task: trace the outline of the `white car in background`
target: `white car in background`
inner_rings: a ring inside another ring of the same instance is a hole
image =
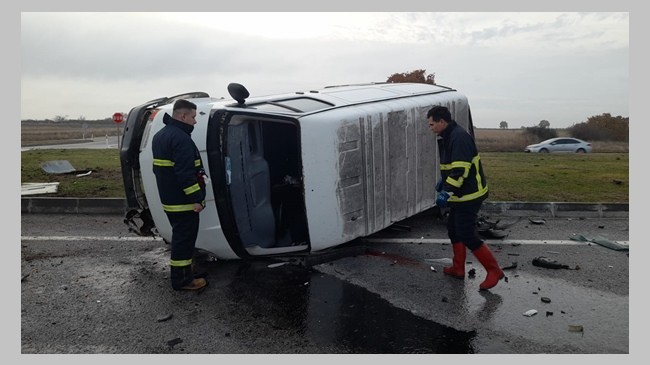
[[[526,152],[545,153],[554,152],[577,153],[588,153],[592,152],[592,147],[590,143],[573,137],[558,137],[546,140],[539,143],[527,146],[524,150]]]

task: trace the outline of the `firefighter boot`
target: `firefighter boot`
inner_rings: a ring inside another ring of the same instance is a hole
[[[501,269],[493,254],[484,242],[480,247],[472,252],[474,255],[484,267],[487,272],[486,279],[480,284],[479,288],[482,290],[489,289],[497,285],[498,281],[505,277],[504,273]]]
[[[464,279],[465,273],[466,248],[463,242],[458,242],[452,244],[453,253],[452,266],[443,268],[443,273],[460,279]]]
[[[180,267],[172,266],[170,272],[172,288],[175,290],[197,290],[202,288],[206,286],[207,282],[205,278],[196,278],[193,276],[191,264],[186,266]]]

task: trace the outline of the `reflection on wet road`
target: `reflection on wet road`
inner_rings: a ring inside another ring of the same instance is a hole
[[[456,353],[624,353],[628,351],[628,325],[629,297],[584,286],[555,276],[565,275],[569,278],[585,274],[580,271],[562,272],[534,267],[507,271],[508,279],[491,291],[478,291],[477,287],[484,273],[477,263],[468,262],[467,270],[475,269],[478,276],[460,281],[432,271],[428,264],[414,259],[410,252],[406,255],[379,250],[366,250],[365,254],[341,258],[312,268],[288,263],[277,267],[269,267],[270,262],[206,262],[214,275],[228,281],[228,290],[242,319],[260,321],[274,328],[287,331],[325,349],[347,353]],[[619,259],[621,265],[628,258],[624,255],[598,248],[601,256],[607,255],[612,263]],[[534,308],[538,313],[530,318],[522,314]],[[569,329],[577,326],[585,331],[577,334]]]
[[[294,264],[269,269],[265,263],[208,263],[211,276],[227,275],[233,277],[229,289],[233,300],[242,310],[260,321],[269,322],[275,328],[288,329],[325,348],[333,346],[347,353],[383,354],[432,353],[448,353],[465,354],[474,352],[471,344],[475,331],[464,332],[420,318],[405,310],[395,307],[376,294],[326,274]]]

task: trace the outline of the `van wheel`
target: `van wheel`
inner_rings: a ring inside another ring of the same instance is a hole
[[[543,148],[538,152],[543,153],[547,153],[549,152],[548,149],[544,148]]]
[[[577,150],[576,153],[586,153],[586,151],[582,148],[581,148]]]

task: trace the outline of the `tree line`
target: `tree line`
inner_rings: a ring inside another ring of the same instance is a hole
[[[590,141],[606,141],[629,142],[629,117],[613,116],[609,113],[602,113],[604,114],[589,117],[585,122],[577,123],[566,129],[572,137]],[[419,69],[412,71],[392,74],[387,78],[387,82],[392,83],[404,83],[408,82],[419,83],[435,84],[435,73],[426,75],[426,69]],[[523,127],[528,134],[540,139],[546,139],[558,137],[557,129],[551,129],[549,120],[541,120],[538,125],[530,127]],[[500,121],[500,129],[508,129],[508,123],[505,121]]]

